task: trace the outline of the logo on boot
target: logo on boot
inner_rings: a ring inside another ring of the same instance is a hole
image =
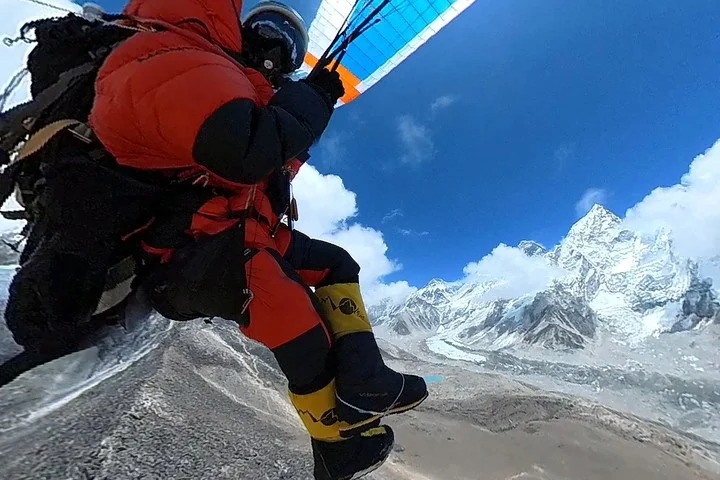
[[[332,408],[324,413],[321,417],[320,420],[321,423],[326,426],[331,426],[338,423],[339,419],[336,412],[336,408]]]
[[[306,415],[310,417],[314,423],[321,423],[326,426],[331,426],[339,422],[339,419],[336,412],[336,408],[331,408],[322,414],[319,419],[314,416],[311,412],[304,410],[296,409],[300,415]]]
[[[342,313],[346,315],[350,315],[354,314],[358,312],[358,308],[355,302],[351,299],[346,297],[340,300],[338,308]]]
[[[332,311],[340,311],[344,315],[350,316],[354,315],[366,322],[366,318],[362,311],[354,300],[348,297],[344,297],[336,304],[334,300],[330,297],[320,298],[320,303],[325,305],[329,304]]]
[[[331,297],[325,297],[327,298],[321,299],[321,303],[329,303],[333,311],[340,310],[341,314],[342,313],[346,315],[351,315],[359,312],[359,310],[356,303],[351,299],[346,297],[341,299],[337,305]]]

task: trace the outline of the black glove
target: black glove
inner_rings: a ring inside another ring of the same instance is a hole
[[[329,107],[333,109],[339,98],[345,95],[345,90],[339,74],[337,71],[330,71],[326,69],[321,69],[313,76],[304,80],[306,82],[324,96],[328,101]]]

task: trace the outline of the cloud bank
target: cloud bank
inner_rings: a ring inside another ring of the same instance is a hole
[[[490,253],[477,262],[470,263],[463,268],[464,282],[497,282],[483,297],[482,301],[492,301],[504,298],[514,298],[543,291],[555,279],[560,278],[566,274],[564,270],[551,264],[544,256],[529,256],[517,247],[500,244]]]
[[[688,170],[674,186],[656,188],[641,201],[626,212],[623,222],[625,227],[651,236],[661,229],[671,231],[670,235],[678,255],[688,258],[703,259],[704,274],[712,277],[717,286],[720,282],[720,139],[714,145],[693,160]]]
[[[350,221],[357,213],[356,194],[346,189],[340,176],[321,174],[310,164],[303,166],[293,183],[295,195],[298,201],[299,219],[295,227],[309,235],[342,246],[357,260],[361,267],[360,277],[362,289],[370,305],[389,297],[394,301],[401,301],[416,289],[405,282],[396,282],[388,284],[383,281],[384,277],[399,270],[401,265],[387,257],[388,247],[384,240],[382,232]]]

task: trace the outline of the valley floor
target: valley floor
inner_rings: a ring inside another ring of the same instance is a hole
[[[419,411],[394,418],[388,421],[396,430],[398,449],[386,471],[385,479],[449,480],[717,480],[720,476],[720,466],[717,462],[720,446],[696,441],[633,417],[604,408],[514,385],[499,377],[478,375],[475,380],[486,383],[477,395],[458,399],[452,392],[458,389],[457,381],[465,381],[463,373],[456,372],[445,379],[446,386],[439,384],[433,385],[433,395]],[[468,390],[479,387],[473,384]]]
[[[77,361],[39,368],[0,390],[0,461],[3,479],[249,479],[310,480],[311,474],[309,443],[285,395],[284,382],[271,355],[262,348],[243,339],[237,331],[225,325],[184,324],[167,330],[159,325],[152,349],[108,378],[66,401],[56,398],[49,402],[46,395],[55,395],[63,382],[76,382]],[[389,349],[388,362],[397,368],[435,377],[439,382],[430,384],[431,397],[415,412],[389,418],[387,422],[396,429],[397,446],[389,461],[368,479],[381,480],[713,480],[720,479],[719,446],[583,400],[552,394],[499,375],[474,373],[454,366],[429,364],[401,351]],[[113,345],[99,352],[96,362],[106,362],[123,346]],[[50,390],[47,380],[50,372],[55,380]]]
[[[403,452],[388,470],[396,473],[397,477],[418,480],[575,480],[579,479],[588,480],[705,480],[718,479],[717,475],[686,463],[689,459],[670,455],[655,446],[627,440],[611,433],[576,420],[566,419],[532,422],[504,432],[490,432],[472,423],[442,415],[422,412],[393,421]]]

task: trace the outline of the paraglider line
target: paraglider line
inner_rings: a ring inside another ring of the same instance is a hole
[[[41,0],[25,0],[25,1],[54,9],[68,13],[75,13],[74,11],[45,2]]]
[[[344,57],[347,52],[347,48],[351,42],[360,36],[369,29],[376,24],[380,22],[380,19],[376,19],[372,23],[366,26],[363,30],[354,32],[351,37],[348,37],[345,43],[345,48],[342,49],[337,57],[331,70],[336,71],[341,64]]]
[[[328,60],[329,53],[340,38],[345,35],[345,31],[349,28],[350,20],[360,0],[356,0],[351,10],[350,14],[346,16],[343,22],[335,36],[327,48],[318,60],[316,67],[309,73],[308,78],[312,78],[320,68],[317,68],[317,65],[322,65],[323,67],[330,63],[331,60]],[[372,0],[368,0],[368,4],[360,10],[363,11]]]
[[[360,9],[358,14],[354,15],[355,9],[360,0],[357,0],[350,15],[347,16],[343,25],[339,30],[337,35],[308,76],[312,77],[321,69],[329,65],[338,54],[346,51],[350,43],[381,19],[375,18],[386,5],[390,3],[390,0],[384,0],[365,18],[349,34],[347,31],[353,22],[349,20],[355,15],[355,20],[361,17],[359,15],[371,5],[372,0],[370,0]],[[333,49],[336,41],[343,36],[344,38],[340,45]],[[339,64],[332,68],[336,69]]]
[[[423,31],[412,26],[413,21],[407,21],[404,29],[398,29],[395,22],[388,22],[388,30],[382,29],[376,30],[373,35],[378,37],[392,47],[399,49],[404,45],[409,37],[415,37]],[[404,18],[408,16],[416,16],[415,20],[423,18],[423,14],[433,10],[430,6],[422,14],[418,9],[411,1],[405,0],[403,1],[391,1],[389,8],[382,12],[382,18],[376,18],[373,24],[389,18],[392,15],[397,14]],[[337,69],[341,63],[344,55],[348,50],[347,48],[341,52],[341,55],[332,69]],[[356,38],[361,34],[368,30],[372,24],[361,32],[357,32]]]
[[[0,96],[0,113],[4,110],[5,105],[7,101],[15,90],[29,73],[29,71],[25,68],[14,75],[11,79],[8,85]]]
[[[307,77],[311,78],[320,70],[332,63],[335,58],[346,50],[352,41],[353,41],[381,20],[378,16],[385,6],[389,4],[391,0],[382,0],[378,6],[349,34],[344,34],[348,27],[341,29],[336,38],[345,35],[346,37],[337,48],[331,51],[333,42],[326,52],[330,51],[327,55],[324,53],[321,58]],[[336,69],[339,64],[333,67]]]

